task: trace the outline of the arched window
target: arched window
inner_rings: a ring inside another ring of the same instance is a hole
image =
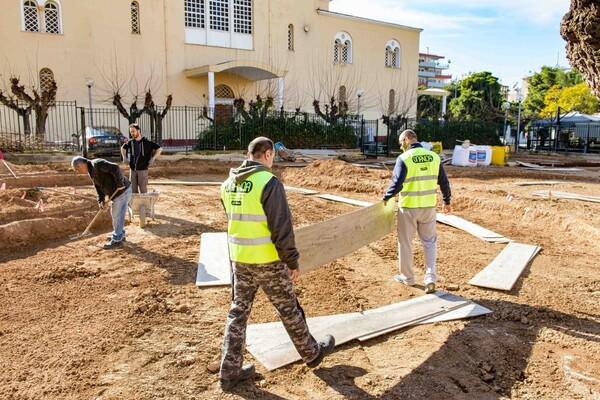
[[[342,104],[346,102],[347,100],[347,94],[346,87],[344,86],[340,86],[339,91],[339,103]]]
[[[289,24],[288,27],[288,50],[294,51],[294,28],[293,24]]]
[[[390,89],[389,94],[389,98],[388,105],[389,103],[388,110],[388,114],[391,115],[395,113],[396,109],[395,95],[395,91],[394,89]]]
[[[39,18],[37,4],[33,1],[25,1],[23,4],[23,19],[24,25],[23,27],[25,31],[30,32],[39,32],[40,30]]]
[[[352,40],[350,36],[347,32],[338,32],[335,37],[334,40],[333,58],[334,62],[348,63],[352,63]]]
[[[47,2],[44,7],[44,25],[46,33],[57,34],[61,33],[60,24],[59,14],[59,10],[57,4],[53,2]]]
[[[400,69],[400,46],[396,40],[390,40],[386,43],[385,58],[385,67],[395,68]]]
[[[139,5],[137,1],[132,1],[131,4],[131,25],[132,33],[136,34],[140,34],[140,20],[139,9]]]
[[[39,72],[39,82],[41,94],[42,93],[48,92],[51,88],[52,86],[52,82],[54,81],[54,75],[52,70],[48,68],[42,68]]]
[[[232,90],[229,86],[222,84],[220,84],[215,87],[215,98],[220,99],[232,99],[234,98],[234,94]]]

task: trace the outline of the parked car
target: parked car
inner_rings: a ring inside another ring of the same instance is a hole
[[[88,157],[107,156],[111,156],[120,157],[120,148],[128,140],[120,131],[117,127],[105,126],[101,126],[97,127],[85,127],[85,138]],[[79,133],[73,136],[77,138],[77,142],[81,144],[81,130]]]

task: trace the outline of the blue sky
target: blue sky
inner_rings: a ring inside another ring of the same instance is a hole
[[[332,0],[330,4],[330,11],[404,25],[423,29],[420,38],[420,51],[445,56],[450,62],[449,73],[459,79],[470,72],[488,71],[501,80],[502,84],[512,87],[517,82],[521,85],[521,78],[539,70],[544,65],[566,67],[570,66],[565,54],[565,42],[560,35],[560,21],[569,8],[569,0],[357,0]]]

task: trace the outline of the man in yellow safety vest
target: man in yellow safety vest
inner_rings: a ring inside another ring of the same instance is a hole
[[[437,188],[439,184],[442,194],[443,205],[442,209],[444,213],[451,213],[450,201],[451,195],[450,185],[443,167],[437,154],[424,148],[418,141],[416,133],[411,130],[405,130],[400,134],[399,141],[404,152],[398,157],[394,168],[392,180],[382,200],[386,201],[400,193],[397,220],[397,230],[400,274],[394,276],[394,280],[411,286],[415,286],[415,277],[413,271],[413,263],[412,240],[416,231],[424,248],[425,262],[425,270],[424,283],[425,293],[435,293],[437,245],[436,218]]]
[[[220,385],[225,390],[229,390],[239,382],[253,377],[255,370],[252,364],[243,365],[243,352],[247,322],[255,295],[260,287],[277,310],[287,332],[304,362],[311,368],[318,366],[326,355],[333,351],[335,339],[327,334],[319,344],[309,331],[304,314],[295,294],[293,284],[299,275],[299,253],[296,247],[292,219],[283,185],[271,172],[275,151],[273,142],[265,137],[257,137],[249,143],[247,157],[240,167],[231,169],[229,177],[221,186],[221,198],[228,218],[228,243],[232,272],[232,301],[226,323],[220,371]]]

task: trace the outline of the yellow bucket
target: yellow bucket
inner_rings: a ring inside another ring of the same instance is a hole
[[[436,153],[437,154],[441,154],[443,150],[442,143],[443,142],[431,142],[432,144],[432,151]]]
[[[508,159],[508,158],[510,151],[510,147],[508,146],[491,146],[492,148],[492,155],[491,164],[494,165],[505,165]]]

